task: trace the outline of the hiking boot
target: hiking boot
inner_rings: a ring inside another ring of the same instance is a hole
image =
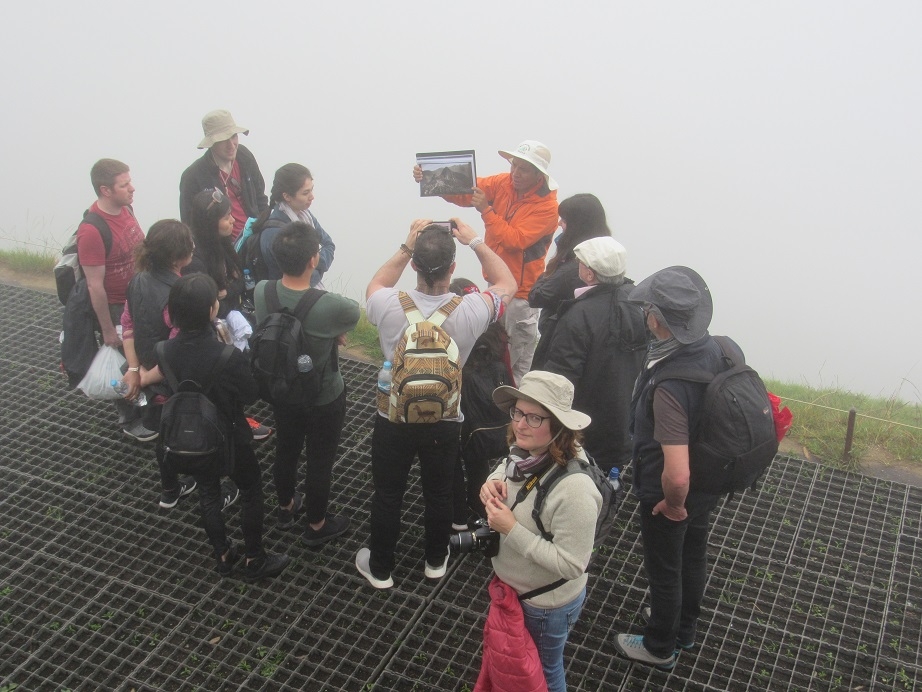
[[[232,543],[227,552],[227,559],[223,560],[220,558],[215,559],[217,563],[216,568],[217,573],[223,578],[231,576],[235,563],[239,560],[240,556],[236,546]]]
[[[264,578],[269,578],[277,576],[287,567],[290,562],[290,558],[285,554],[271,554],[263,553],[260,557],[253,559],[242,567],[242,576],[243,580],[252,583]]]
[[[196,481],[191,477],[180,478],[178,488],[171,490],[162,490],[159,506],[165,509],[170,509],[176,506],[180,498],[194,491],[197,486]]]
[[[689,642],[682,642],[677,639],[676,644],[677,649],[681,649],[687,651],[693,649],[695,645],[693,640]],[[651,615],[651,606],[643,606],[641,609],[641,617],[645,623],[649,622]]]
[[[292,528],[295,524],[298,516],[301,511],[303,504],[303,498],[299,493],[295,493],[293,497],[293,505],[291,510],[279,506],[277,510],[277,528],[284,530]]]
[[[676,665],[677,654],[673,653],[666,657],[660,657],[656,656],[647,650],[643,643],[643,635],[618,634],[616,638],[615,643],[615,649],[623,656],[634,661],[646,664],[652,665],[662,670],[671,670]]]
[[[261,441],[266,439],[271,436],[274,431],[272,428],[261,424],[253,418],[246,418],[252,432],[254,441]]]
[[[327,514],[325,518],[325,523],[320,529],[316,530],[309,525],[306,528],[302,539],[305,544],[310,547],[314,547],[319,546],[341,535],[347,531],[350,525],[350,519],[341,515]]]
[[[150,430],[144,427],[140,419],[134,421],[129,425],[122,428],[123,433],[137,441],[142,442],[147,442],[155,440],[159,436],[159,432]]]
[[[239,489],[232,481],[225,481],[221,483],[222,496],[223,498],[222,511],[226,509],[236,502],[240,495]]]
[[[389,575],[384,578],[377,577],[372,573],[370,565],[370,550],[367,548],[362,548],[357,552],[355,561],[356,567],[360,574],[365,577],[372,586],[377,589],[383,589],[392,588],[394,584],[392,577]]]
[[[432,566],[427,560],[425,563],[424,573],[426,578],[431,579],[439,579],[445,575],[447,570],[448,556],[447,553],[443,561],[440,565]]]

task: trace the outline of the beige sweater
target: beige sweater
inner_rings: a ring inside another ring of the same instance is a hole
[[[565,605],[575,599],[587,582],[588,576],[585,571],[592,553],[596,521],[601,508],[602,497],[590,477],[583,473],[574,473],[562,478],[547,495],[541,513],[541,519],[546,531],[553,535],[553,541],[544,540],[531,515],[537,493],[534,489],[512,510],[517,522],[509,533],[501,536],[499,553],[492,561],[496,574],[520,594],[552,583],[563,577],[569,580],[565,585],[527,601],[531,606],[553,608]],[[505,480],[505,460],[488,478],[505,481],[507,488],[506,505],[511,507],[523,483]]]

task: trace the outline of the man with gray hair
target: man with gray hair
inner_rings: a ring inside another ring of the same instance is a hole
[[[707,333],[713,309],[710,291],[701,276],[687,267],[677,266],[661,270],[644,280],[630,293],[629,300],[642,306],[647,327],[654,336],[636,384],[633,399],[633,491],[638,497],[645,570],[650,588],[650,606],[643,611],[646,623],[643,634],[617,634],[614,647],[625,657],[666,670],[674,668],[678,650],[692,650],[695,645],[696,626],[707,579],[707,548],[710,514],[720,497],[690,489],[690,441],[703,411],[706,383],[670,378],[670,371],[693,369],[716,374],[723,369],[723,353],[719,344]]]
[[[485,228],[484,241],[506,263],[518,285],[518,289],[502,317],[502,323],[509,336],[510,359],[516,383],[529,371],[537,342],[539,309],[530,307],[527,296],[535,282],[544,270],[544,261],[558,223],[557,184],[548,172],[551,154],[546,145],[534,140],[525,140],[514,150],[500,150],[498,154],[510,162],[510,172],[477,179],[477,185],[470,194],[442,197],[461,207],[474,207],[481,215]],[[413,171],[415,181],[422,180],[422,169],[417,165]]]
[[[647,335],[642,312],[637,305],[627,301],[634,282],[626,278],[626,249],[609,235],[583,241],[574,248],[580,278],[587,286],[576,289],[573,298],[563,302],[547,323],[534,357],[533,367],[566,376],[574,385],[573,407],[590,415],[593,421],[585,431],[584,447],[606,473],[613,467],[621,468],[631,460],[631,445],[629,429],[631,392],[642,364],[647,343]]]

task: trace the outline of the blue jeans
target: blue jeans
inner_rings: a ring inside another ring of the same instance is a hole
[[[572,602],[556,608],[543,608],[532,606],[525,602],[521,603],[526,627],[535,642],[543,668],[549,692],[565,692],[566,684],[563,663],[563,651],[570,632],[577,621],[581,612],[586,595],[585,587]]]

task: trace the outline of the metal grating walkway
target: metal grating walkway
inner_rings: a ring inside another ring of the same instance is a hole
[[[401,558],[394,573],[396,589],[375,592],[354,569],[353,557],[368,535],[373,366],[344,360],[350,405],[333,487],[333,510],[352,516],[353,530],[338,542],[314,552],[300,545],[295,534],[278,532],[267,517],[266,547],[287,550],[295,561],[281,578],[256,585],[217,580],[194,501],[184,500],[172,511],[158,509],[158,475],[150,446],[133,444],[117,430],[113,408],[65,391],[57,367],[61,309],[53,295],[0,285],[0,380],[3,384],[0,437],[0,690],[469,690],[478,676],[489,567],[477,554],[450,562],[448,576],[434,586],[422,578],[421,496],[412,490],[407,496]],[[760,491],[739,496],[719,509],[711,537],[711,573],[695,652],[683,653],[671,674],[629,663],[613,655],[610,640],[617,631],[637,631],[645,584],[634,504],[630,501],[592,572],[586,605],[566,651],[568,684],[572,690],[922,690],[922,489],[831,470],[800,459],[779,458]],[[268,513],[274,509],[270,443],[256,447],[264,469]],[[236,506],[228,511],[228,528],[239,526]],[[267,420],[271,412],[260,404],[252,412]]]

